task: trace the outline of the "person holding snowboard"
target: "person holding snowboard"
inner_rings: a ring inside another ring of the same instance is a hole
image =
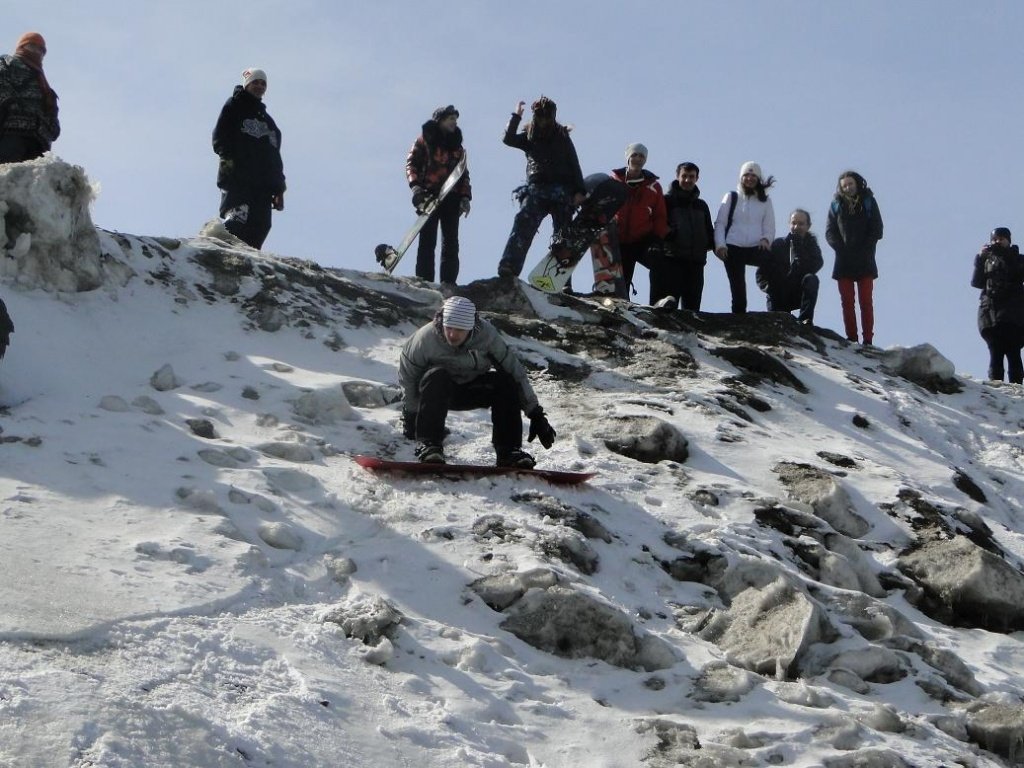
[[[845,171],[840,175],[834,197],[829,209],[826,240],[836,253],[832,276],[838,283],[846,338],[853,342],[858,342],[858,329],[856,311],[854,304],[855,292],[861,310],[861,326],[863,345],[873,344],[873,282],[878,276],[875,254],[877,243],[883,236],[883,222],[874,196],[863,177],[855,171]]]
[[[569,135],[569,129],[556,121],[556,103],[543,95],[532,106],[533,119],[522,131],[518,131],[526,103],[519,101],[507,125],[503,141],[508,146],[522,150],[527,157],[527,183],[513,192],[521,205],[498,266],[498,275],[502,277],[518,276],[523,268],[526,256],[541,222],[547,215],[551,215],[555,238],[571,219],[574,208],[582,203],[586,195],[583,177],[575,147]]]
[[[491,324],[479,317],[472,301],[462,296],[453,296],[446,300],[431,322],[420,328],[402,347],[399,364],[399,380],[404,391],[403,430],[406,438],[418,440],[416,455],[420,462],[445,463],[443,444],[448,410],[491,409],[492,439],[496,454],[496,465],[502,467],[533,468],[536,462],[530,454],[522,450],[522,412],[530,419],[529,442],[537,438],[545,448],[550,448],[556,435],[536,397],[522,363]]]
[[[465,154],[461,129],[457,125],[459,112],[452,104],[435,110],[431,119],[423,124],[421,134],[412,145],[406,160],[406,174],[412,193],[412,203],[418,214],[422,214],[437,197],[442,186]],[[459,249],[458,232],[460,215],[468,216],[470,210],[471,190],[468,167],[454,188],[444,198],[420,231],[415,272],[416,276],[430,282],[435,280],[435,251],[439,225],[442,238],[440,265],[440,282],[445,285],[455,285],[459,270]]]
[[[612,170],[612,176],[626,185],[629,192],[625,202],[615,215],[623,268],[623,280],[627,287],[631,285],[637,262],[649,266],[648,253],[653,250],[660,256],[662,242],[668,231],[667,216],[663,190],[656,175],[644,168],[648,155],[648,149],[641,142],[627,145],[625,152],[626,166]]]
[[[730,288],[732,314],[744,314],[747,310],[747,297],[745,273],[745,265],[760,266],[766,261],[771,244],[775,237],[775,225],[773,205],[766,191],[774,184],[774,177],[764,178],[759,164],[751,161],[741,165],[739,182],[736,189],[726,194],[719,208],[714,226],[715,240],[715,255],[724,262]]]
[[[1011,231],[1005,227],[998,227],[992,231],[989,241],[975,258],[971,286],[981,290],[978,314],[979,331],[989,349],[988,379],[1002,381],[1006,372],[1011,383],[1024,384],[1024,368],[1021,351],[1024,346],[1024,259],[1016,245],[1011,245]],[[1004,357],[1007,365],[1004,370]]]
[[[263,99],[267,86],[267,75],[262,69],[248,68],[242,74],[242,84],[236,85],[232,95],[223,106],[213,133],[213,148],[219,159],[217,185],[222,191],[220,214],[226,229],[253,248],[261,248],[271,228],[272,209],[282,211],[284,207],[285,179],[280,151],[282,135],[275,122],[267,112]]]
[[[767,295],[767,311],[784,312],[799,310],[798,321],[805,324],[812,324],[819,288],[819,279],[816,273],[824,266],[821,250],[814,234],[810,233],[811,222],[810,213],[803,209],[794,209],[789,218],[790,233],[785,237],[774,239],[766,262],[756,270],[755,279],[758,285]]]
[[[38,32],[27,32],[18,39],[13,55],[0,55],[0,163],[20,162],[38,158],[49,149],[60,134],[57,95],[50,86],[43,70],[43,59],[46,54],[46,43]]]
[[[695,312],[700,311],[704,282],[704,272],[707,261],[707,254],[714,246],[714,227],[708,205],[701,197],[697,185],[700,169],[694,162],[683,162],[676,167],[676,177],[665,197],[666,214],[669,231],[660,254],[651,260],[650,275],[650,304],[674,310],[681,303],[682,309]]]

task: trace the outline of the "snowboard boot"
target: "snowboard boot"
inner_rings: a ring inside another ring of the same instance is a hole
[[[442,446],[438,444],[426,442],[422,442],[417,447],[415,453],[416,458],[422,463],[434,463],[441,464],[445,463],[445,457]]]
[[[520,449],[496,448],[496,466],[525,469],[530,469],[534,468],[536,461],[530,454]]]

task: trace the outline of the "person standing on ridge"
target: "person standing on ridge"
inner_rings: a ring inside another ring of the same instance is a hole
[[[527,183],[514,191],[520,207],[498,266],[498,275],[502,277],[518,276],[523,268],[526,256],[541,222],[547,215],[551,215],[555,241],[561,229],[571,220],[574,208],[582,203],[586,195],[583,177],[575,147],[569,135],[569,129],[556,121],[557,105],[550,99],[542,95],[532,106],[533,119],[522,131],[518,132],[526,102],[519,101],[507,125],[503,141],[508,146],[523,150],[527,159]]]
[[[545,448],[550,448],[556,435],[536,397],[522,363],[493,326],[478,316],[473,302],[466,297],[454,296],[446,300],[431,322],[420,328],[403,346],[399,363],[399,379],[404,391],[403,412],[403,432],[407,438],[420,441],[415,454],[422,463],[445,463],[445,457],[442,445],[448,411],[489,408],[491,412],[492,440],[496,453],[496,466],[530,468],[535,466],[534,457],[522,450],[522,412],[526,413],[530,421],[529,442],[537,438]]]
[[[439,193],[442,186],[465,154],[461,129],[457,125],[459,112],[452,104],[435,110],[431,119],[423,124],[421,134],[412,145],[406,160],[406,174],[412,193],[412,203],[418,214],[422,214]],[[435,275],[435,251],[439,225],[441,231],[440,282],[444,285],[455,286],[459,271],[459,215],[468,216],[470,210],[471,188],[468,167],[454,188],[448,193],[420,231],[415,272],[416,276],[433,283]]]
[[[764,179],[759,163],[747,162],[741,167],[738,188],[726,194],[717,213],[715,224],[715,253],[724,263],[729,283],[731,296],[731,311],[735,314],[744,314],[747,310],[747,295],[745,273],[745,265],[760,266],[766,261],[771,244],[775,237],[775,225],[773,205],[766,191],[774,184],[774,176]]]
[[[857,317],[854,302],[855,293],[860,306],[862,339],[865,346],[873,343],[874,318],[873,311],[873,282],[878,276],[876,261],[876,247],[883,234],[883,221],[874,196],[861,174],[851,170],[840,175],[834,197],[830,206],[826,231],[826,240],[836,253],[832,276],[838,283],[846,338],[854,343],[858,341]]]
[[[626,185],[628,192],[626,201],[615,215],[623,270],[623,280],[628,289],[632,282],[636,264],[651,265],[647,255],[653,248],[660,257],[662,241],[668,232],[667,216],[663,190],[656,175],[644,168],[648,155],[648,149],[641,143],[631,143],[625,149],[626,166],[612,171],[612,177]]]
[[[652,259],[650,279],[650,304],[674,310],[681,302],[682,309],[695,312],[700,311],[704,282],[704,272],[707,261],[707,252],[714,248],[714,227],[708,205],[701,197],[697,185],[700,169],[694,162],[683,162],[677,166],[676,177],[665,197],[666,213],[669,230],[661,255]]]
[[[263,99],[267,86],[267,75],[262,69],[248,68],[242,74],[242,84],[235,87],[232,95],[223,106],[213,133],[213,149],[220,158],[216,185],[222,190],[220,213],[226,229],[253,248],[261,248],[271,228],[272,210],[283,211],[286,186],[280,150],[282,135],[275,122],[267,112]]]
[[[980,333],[988,348],[990,357],[988,379],[1002,381],[1006,372],[1011,383],[1024,384],[1024,368],[1021,351],[1024,346],[1024,259],[1016,245],[1011,245],[1012,235],[1007,227],[998,227],[991,232],[990,241],[975,258],[971,286],[981,290],[978,313],[978,325]],[[1008,364],[1004,370],[1004,357]]]
[[[43,70],[43,59],[46,54],[46,43],[38,32],[27,32],[18,39],[13,55],[0,55],[0,163],[20,162],[37,158],[50,149],[60,134],[58,114],[58,97],[49,84]]]
[[[810,213],[803,209],[795,209],[791,214],[789,222],[790,233],[786,236],[773,241],[768,258],[764,264],[756,270],[755,277],[757,284],[767,295],[767,311],[786,312],[799,310],[798,321],[808,325],[813,324],[813,317],[819,290],[819,279],[816,273],[824,266],[820,247],[814,234],[810,233],[811,222]]]

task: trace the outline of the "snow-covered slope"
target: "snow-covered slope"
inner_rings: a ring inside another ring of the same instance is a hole
[[[149,238],[98,232],[103,287],[78,293],[48,291],[45,279],[16,286],[17,270],[7,270],[2,293],[17,327],[0,369],[0,766],[865,766],[1012,765],[1022,744],[1024,523],[1021,513],[1024,414],[1020,389],[955,378],[932,350],[868,350],[779,316],[699,317],[541,294],[489,280],[465,289],[532,365],[535,387],[560,437],[541,465],[598,472],[590,484],[566,489],[523,477],[452,480],[373,475],[354,464],[351,454],[413,455],[398,427],[396,368],[399,346],[442,299],[424,284],[263,255],[213,238]],[[458,461],[491,461],[487,413],[452,413],[447,451]]]

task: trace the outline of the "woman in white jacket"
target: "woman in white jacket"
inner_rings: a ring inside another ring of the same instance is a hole
[[[759,165],[754,162],[745,162],[741,168],[737,190],[728,192],[723,199],[717,214],[714,228],[715,242],[715,253],[724,263],[729,282],[731,295],[731,311],[735,314],[744,314],[747,310],[747,300],[745,276],[745,265],[762,266],[768,257],[770,246],[775,236],[775,223],[772,203],[767,194],[767,189],[773,185],[774,177],[764,178]]]

